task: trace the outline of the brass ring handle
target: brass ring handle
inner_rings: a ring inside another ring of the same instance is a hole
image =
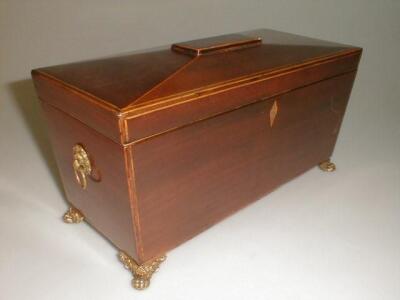
[[[74,168],[75,176],[77,181],[83,189],[86,189],[87,185],[86,175],[84,170],[81,168]]]
[[[74,171],[76,180],[80,186],[84,189],[88,188],[87,187],[87,183],[86,176],[88,176],[91,174],[92,170],[91,162],[90,162],[88,154],[82,146],[78,144],[77,144],[73,146],[73,164],[72,164]]]

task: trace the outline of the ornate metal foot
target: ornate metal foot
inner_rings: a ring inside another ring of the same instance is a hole
[[[151,260],[142,264],[143,265],[138,265],[132,258],[125,253],[121,251],[118,255],[119,259],[123,264],[125,268],[132,272],[133,278],[132,285],[135,289],[142,290],[148,287],[150,283],[151,278],[154,272],[158,269],[160,264],[166,259],[165,255]]]
[[[323,171],[328,172],[332,172],[336,170],[336,167],[334,163],[329,160],[325,160],[327,161],[324,161],[319,164],[319,168]]]
[[[83,221],[84,219],[84,217],[82,213],[77,209],[73,207],[70,207],[66,213],[64,214],[63,219],[65,223],[69,223],[70,224],[75,223],[79,223]]]

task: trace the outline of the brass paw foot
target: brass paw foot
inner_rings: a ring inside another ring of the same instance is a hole
[[[63,219],[65,223],[69,223],[70,224],[75,223],[79,223],[83,221],[84,219],[84,217],[82,213],[77,209],[73,207],[70,207],[66,213],[64,214]]]
[[[336,167],[334,163],[329,160],[325,160],[327,161],[324,161],[319,164],[319,168],[323,171],[328,172],[332,172],[336,170]]]
[[[151,278],[154,272],[158,269],[160,264],[166,259],[165,255],[151,260],[142,264],[143,265],[138,265],[132,258],[125,253],[121,251],[118,255],[119,259],[122,263],[126,269],[130,270],[133,276],[132,285],[135,289],[142,290],[148,287],[150,283]]]

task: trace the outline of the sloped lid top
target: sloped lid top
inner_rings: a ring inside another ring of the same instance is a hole
[[[332,56],[339,55],[360,50],[355,47],[308,38],[301,36],[264,29],[175,44],[162,50],[141,53],[75,63],[43,68],[36,71],[66,84],[72,88],[93,96],[120,111],[125,111],[154,102],[159,99],[173,95],[197,90],[259,73],[279,70]]]

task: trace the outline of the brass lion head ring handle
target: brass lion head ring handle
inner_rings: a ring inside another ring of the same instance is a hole
[[[77,144],[73,146],[73,168],[77,182],[84,189],[88,188],[87,187],[87,176],[91,176],[90,175],[92,171],[92,167],[88,154],[82,146],[78,144]]]

